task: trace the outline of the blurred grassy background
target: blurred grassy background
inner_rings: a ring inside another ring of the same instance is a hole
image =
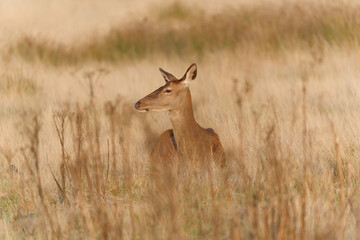
[[[321,1],[264,0],[259,2],[247,0],[171,1],[89,0],[79,1],[14,0],[0,2],[0,239],[297,239],[360,239],[360,194],[359,190],[360,168],[360,109],[359,4],[356,0]],[[189,163],[184,168],[162,169],[166,172],[157,178],[150,175],[151,166],[148,156],[157,138],[164,130],[172,127],[167,114],[140,114],[132,108],[135,102],[164,83],[157,67],[161,67],[179,77],[193,61],[198,64],[198,76],[191,86],[195,117],[201,126],[213,128],[219,135],[224,146],[229,165],[223,170],[211,167],[205,170]]]
[[[226,8],[214,14],[207,14],[200,8],[193,6],[189,6],[180,2],[174,2],[151,11],[151,16],[123,25],[118,26],[114,25],[107,33],[98,35],[90,34],[87,39],[79,43],[62,44],[54,39],[48,39],[44,37],[24,35],[9,45],[6,52],[8,56],[19,55],[29,61],[38,60],[55,65],[62,64],[73,64],[86,61],[102,61],[111,62],[129,59],[141,59],[158,54],[165,56],[194,55],[201,57],[204,53],[225,50],[231,52],[235,49],[257,52],[262,54],[267,53],[273,54],[295,48],[320,47],[324,45],[337,46],[357,46],[360,32],[359,27],[360,18],[358,13],[360,9],[340,2],[330,3],[326,2],[320,3],[303,2],[265,3],[256,5],[250,4],[244,4],[235,8]]]

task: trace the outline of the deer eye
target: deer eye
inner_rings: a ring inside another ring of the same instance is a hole
[[[167,93],[171,93],[172,90],[168,89],[167,89],[163,92]]]

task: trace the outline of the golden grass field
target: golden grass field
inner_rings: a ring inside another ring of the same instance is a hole
[[[194,4],[189,1],[163,3],[159,1],[60,1],[0,1],[0,239],[360,239],[360,194],[359,190],[360,168],[360,14],[360,4],[352,0],[336,2],[286,1],[276,0],[253,3],[249,0],[235,1],[204,1]],[[154,177],[150,172],[149,155],[158,136],[171,126],[167,113],[137,113],[133,106],[136,101],[165,83],[157,68],[162,67],[179,78],[193,61],[198,65],[198,78],[190,85],[196,119],[201,126],[213,128],[221,138],[228,162],[224,170],[212,165],[204,167],[189,163],[182,167],[164,168],[163,174]]]

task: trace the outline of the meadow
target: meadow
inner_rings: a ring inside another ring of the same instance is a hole
[[[165,4],[159,1],[63,1],[58,3],[41,0],[32,0],[25,3],[0,1],[0,239],[360,239],[360,194],[358,190],[360,175],[360,46],[360,4],[353,0],[315,2],[275,0],[265,1],[202,1],[194,5],[189,1],[176,1]],[[213,128],[221,138],[228,164],[222,169],[210,162],[206,167],[189,162],[171,167],[163,166],[161,174],[151,175],[152,164],[148,159],[157,137],[172,126],[167,113],[139,113],[134,108],[135,102],[164,84],[159,66],[180,78],[192,62],[197,62],[198,76],[190,86],[196,120],[201,126]]]

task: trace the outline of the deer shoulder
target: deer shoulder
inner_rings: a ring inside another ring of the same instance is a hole
[[[165,131],[160,135],[150,156],[151,161],[156,162],[163,162],[167,163],[171,162],[176,155],[177,151],[177,148],[175,140],[173,130],[169,129]]]
[[[211,149],[215,163],[220,166],[223,167],[226,165],[226,159],[222,144],[220,139],[216,132],[211,128],[207,128],[206,130],[210,136],[211,142]]]

